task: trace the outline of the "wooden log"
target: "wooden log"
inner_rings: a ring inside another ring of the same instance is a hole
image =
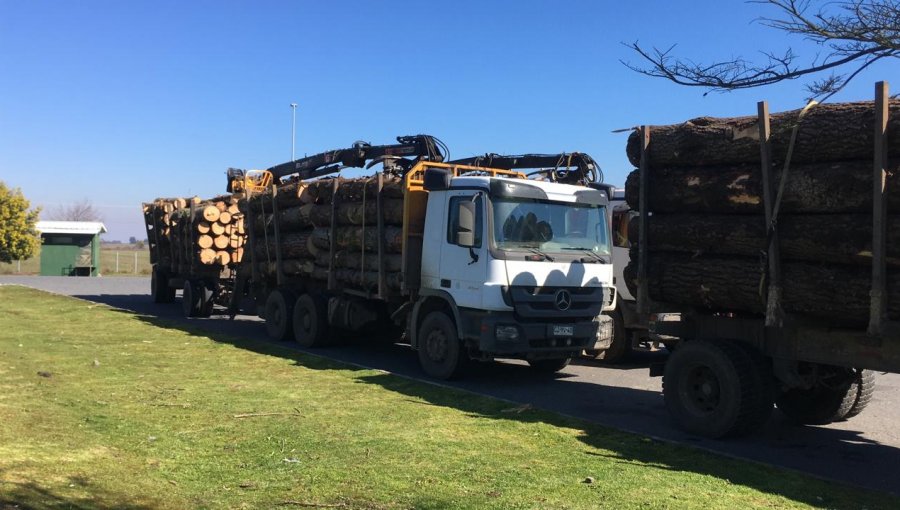
[[[316,256],[310,249],[310,244],[311,230],[306,232],[288,233],[281,238],[281,254],[283,258],[312,258]],[[277,248],[274,237],[269,237],[268,242],[257,238],[257,241],[255,250],[257,255],[264,258],[268,256],[274,260]]]
[[[215,247],[219,250],[223,250],[228,247],[230,240],[229,236],[220,235],[213,238],[213,243]]]
[[[759,260],[746,258],[696,257],[679,253],[650,253],[648,257],[648,286],[651,299],[662,303],[682,305],[720,312],[742,312],[763,314],[765,310],[762,294],[765,288],[761,281],[764,267]],[[824,326],[864,327],[869,317],[869,292],[871,285],[871,270],[865,267],[789,262],[782,265],[784,282],[783,303],[785,311],[816,319]],[[900,319],[900,270],[888,274],[889,318],[895,320]],[[635,293],[636,257],[632,257],[631,262],[625,269],[625,282]]]
[[[743,117],[727,118],[700,117],[677,125],[651,126],[649,153],[651,167],[674,167],[741,164],[759,162],[759,138],[756,115]],[[801,121],[791,163],[803,163],[863,159],[872,161],[874,148],[874,102],[820,104],[812,107]],[[790,140],[792,127],[797,121],[800,109],[771,115],[771,143],[773,162],[784,162]],[[900,155],[900,100],[890,100],[887,151],[891,159]],[[637,167],[640,163],[640,136],[634,131],[628,138],[626,151],[630,162]]]
[[[362,253],[354,251],[339,251],[335,254],[334,261],[334,267],[344,269],[353,269],[358,270],[365,266],[365,270],[370,271],[378,271],[379,267],[379,262],[377,254],[373,253],[366,253],[364,263]],[[397,272],[401,271],[402,256],[399,254],[389,254],[385,256],[385,272]],[[330,262],[330,258],[327,251],[322,251],[315,256],[316,265],[324,267],[328,267]]]
[[[213,205],[209,205],[203,208],[202,213],[203,218],[208,222],[213,223],[217,221],[219,217],[220,213],[219,209]]]
[[[225,212],[227,208],[227,206],[224,200],[218,200],[213,203],[213,205],[221,212]]]
[[[226,210],[221,211],[220,215],[218,219],[218,222],[224,225],[227,225],[231,223],[232,219],[231,213],[229,213],[226,207]]]
[[[231,263],[231,255],[226,251],[221,250],[216,252],[216,262],[222,266],[226,266]]]
[[[199,253],[199,258],[201,263],[209,265],[215,263],[217,254],[216,250],[209,248],[203,248]]]
[[[377,228],[347,227],[339,227],[335,229],[327,228],[317,228],[313,230],[312,237],[313,245],[320,250],[327,252],[330,248],[330,236],[334,233],[337,247],[343,250],[360,250],[364,244],[366,251],[377,251],[378,245],[378,237]],[[402,228],[394,226],[385,227],[385,250],[389,253],[400,253],[402,249]]]
[[[239,213],[240,211],[236,200],[232,203],[228,205],[227,212],[228,212],[233,216]]]
[[[762,187],[759,167],[752,165],[729,167],[668,168],[651,170],[647,198],[650,209],[653,213],[685,212],[752,214],[763,214]],[[838,162],[791,166],[780,209],[785,213],[872,213],[872,161],[844,161]],[[889,169],[887,198],[889,210],[900,211],[900,162],[894,162]],[[639,186],[639,175],[637,169],[627,176],[625,188],[625,200],[637,209]],[[781,168],[774,172],[777,182],[781,177]]]
[[[210,228],[213,235],[218,236],[225,234],[225,225],[222,224],[218,222],[215,222],[210,224]]]
[[[339,203],[335,212],[338,225],[377,225],[377,198],[368,197],[364,207],[363,202],[343,202]],[[396,198],[383,199],[383,216],[385,225],[401,225],[403,220],[403,200]],[[309,214],[311,223],[316,226],[329,226],[331,222],[331,205],[325,204],[321,205],[312,205]]]
[[[202,199],[198,196],[195,196],[191,198],[191,202],[195,205],[198,205],[202,203]]]
[[[362,271],[351,269],[335,269],[335,280],[350,287],[376,292],[378,285],[378,273],[374,271]],[[389,289],[396,290],[400,288],[401,280],[399,271],[385,274],[386,283]]]
[[[211,248],[214,244],[213,237],[209,235],[203,235],[197,236],[197,244],[200,248],[205,249]]]
[[[657,214],[648,218],[648,249],[652,252],[678,252],[699,255],[729,255],[751,257],[759,257],[766,252],[766,228],[764,216],[760,215]],[[864,214],[836,214],[832,215],[782,215],[778,222],[781,256],[783,260],[871,265],[872,217]],[[887,225],[888,264],[900,267],[900,216],[890,216]],[[638,243],[639,222],[636,217],[631,220],[628,230],[628,238],[633,245]]]
[[[291,276],[298,276],[309,275],[315,271],[314,261],[311,259],[282,259],[284,273]],[[276,261],[260,262],[259,270],[268,275],[272,275],[276,274]]]
[[[210,223],[209,223],[205,221],[202,221],[197,224],[197,232],[201,233],[202,234],[206,234],[210,232],[211,228]]]

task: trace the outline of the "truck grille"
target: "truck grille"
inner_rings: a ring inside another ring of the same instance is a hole
[[[612,289],[608,287],[548,287],[526,286],[513,286],[508,288],[508,294],[517,315],[524,319],[534,319],[596,317],[603,307],[612,301]]]

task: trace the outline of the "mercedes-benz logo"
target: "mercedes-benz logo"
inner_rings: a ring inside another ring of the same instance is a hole
[[[557,308],[561,311],[565,311],[569,309],[571,305],[572,301],[572,297],[569,291],[562,289],[557,292],[555,296],[555,304]]]

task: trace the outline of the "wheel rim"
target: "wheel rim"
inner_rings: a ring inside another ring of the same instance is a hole
[[[312,317],[310,311],[305,308],[301,308],[299,312],[299,319],[298,324],[302,333],[306,336],[310,336],[312,329]]]
[[[447,342],[447,337],[442,330],[433,330],[428,335],[426,339],[426,353],[431,361],[436,362],[440,362],[444,360],[446,356]]]
[[[708,414],[714,412],[719,405],[721,400],[721,390],[719,380],[715,373],[708,366],[696,366],[691,369],[686,377],[682,386],[682,392],[686,398],[684,400],[693,413]]]

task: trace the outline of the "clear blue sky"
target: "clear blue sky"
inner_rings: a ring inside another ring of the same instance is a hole
[[[87,198],[102,210],[111,239],[144,238],[139,203],[159,196],[212,195],[224,193],[226,167],[264,168],[290,159],[290,102],[298,102],[297,155],[347,146],[357,139],[389,144],[396,135],[429,133],[449,144],[452,158],[488,153],[587,151],[599,162],[609,183],[621,184],[630,168],[624,153],[625,135],[611,131],[640,124],[672,123],[703,115],[724,116],[754,114],[756,100],[767,99],[773,112],[803,106],[803,82],[727,94],[710,94],[638,75],[618,62],[635,57],[620,43],[638,40],[646,46],[679,44],[677,52],[702,61],[740,56],[757,57],[759,49],[780,50],[790,43],[803,55],[812,56],[816,49],[751,22],[772,10],[760,5],[726,0],[618,2],[457,1],[445,2],[246,1],[0,1],[0,179],[23,190],[32,203],[48,209]],[[872,67],[832,101],[871,100],[874,82],[886,78],[900,92],[900,66],[896,61]]]

